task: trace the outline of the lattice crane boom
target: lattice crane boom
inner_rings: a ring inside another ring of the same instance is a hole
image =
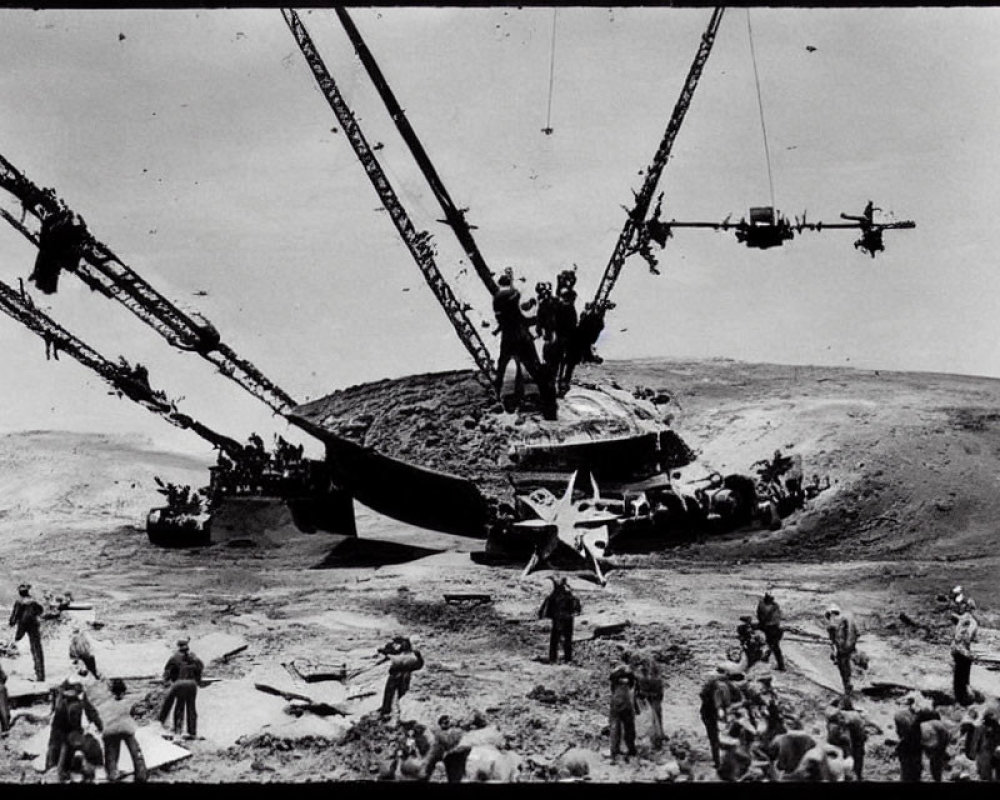
[[[713,12],[687,76],[658,149],[651,164],[646,171],[643,185],[635,200],[635,204],[627,219],[594,297],[593,306],[600,309],[605,306],[622,270],[626,258],[635,251],[634,243],[644,223],[661,175],[670,155],[676,137],[686,114],[706,62],[710,54],[724,11],[724,7],[716,7]]]
[[[359,58],[369,75],[399,131],[428,182],[445,215],[445,222],[453,229],[473,268],[491,294],[496,294],[498,287],[472,235],[470,227],[465,219],[464,212],[456,206],[407,118],[378,65],[346,9],[339,6],[334,9],[354,47]]]
[[[0,281],[0,310],[20,322],[58,350],[71,356],[80,363],[95,372],[114,389],[176,427],[192,431],[231,456],[238,457],[242,451],[240,443],[179,412],[168,402],[154,395],[150,387],[137,380],[125,366],[108,360],[61,326],[36,307],[28,297]]]
[[[428,240],[430,234],[416,230],[362,132],[354,114],[350,109],[325,65],[298,14],[292,9],[282,9],[282,14],[320,89],[337,118],[351,145],[403,241],[462,342],[476,363],[482,380],[490,387],[495,386],[495,367],[491,355],[437,266]]]
[[[178,349],[197,352],[218,367],[221,372],[279,413],[286,414],[297,404],[293,399],[265,376],[250,362],[240,357],[229,347],[220,341],[218,333],[210,324],[183,311],[158,292],[120,259],[111,249],[87,232],[80,250],[81,258],[76,267],[69,270],[83,281],[89,288],[121,303]],[[19,201],[27,217],[36,225],[40,223],[43,216],[58,211],[58,201],[52,193],[44,192],[0,154],[0,186]],[[4,209],[0,209],[0,215],[10,224],[36,246],[40,245],[39,233]]]

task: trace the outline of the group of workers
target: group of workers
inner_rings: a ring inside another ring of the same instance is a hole
[[[857,651],[859,632],[852,615],[831,603],[823,613],[832,662],[836,665],[844,691],[825,711],[827,737],[825,742],[802,730],[799,720],[779,701],[770,673],[750,681],[749,670],[773,656],[777,672],[787,671],[781,644],[784,631],[781,608],[770,589],[758,601],[755,619],[745,615],[737,629],[741,654],[738,665],[721,666],[705,681],[700,692],[701,714],[717,773],[722,780],[825,780],[862,779],[870,723],[854,705],[854,663],[863,662]],[[626,759],[636,755],[636,717],[647,707],[651,709],[650,744],[658,749],[663,741],[662,703],[664,684],[656,660],[625,652],[610,674],[611,697],[609,715],[610,757],[615,764],[624,742]],[[957,738],[927,697],[915,691],[905,696],[894,718],[901,781],[920,780],[924,755],[928,758],[932,778],[939,782],[949,761],[948,745]],[[970,709],[959,726],[963,752],[975,765],[982,780],[1000,779],[1000,701],[994,700],[981,711]],[[948,599],[955,628],[952,647],[955,703],[968,708],[976,699],[968,684],[978,624],[974,616],[975,602],[957,585]],[[552,578],[554,586],[539,610],[538,617],[551,619],[549,662],[555,664],[561,644],[565,663],[572,662],[573,618],[581,613],[581,605],[564,578]]]
[[[86,783],[95,780],[97,767],[104,766],[108,781],[120,780],[119,759],[122,745],[129,751],[135,782],[146,782],[148,772],[141,747],[136,737],[137,726],[131,714],[133,703],[125,699],[129,689],[122,678],[102,676],[91,644],[83,628],[78,626],[73,629],[68,651],[72,666],[70,674],[49,689],[51,716],[49,737],[45,755],[45,770],[55,767],[60,782],[70,782],[72,772],[79,772]],[[179,737],[186,723],[186,738],[197,738],[196,695],[203,679],[204,663],[190,650],[190,639],[183,637],[177,641],[177,648],[164,666],[163,685],[167,689],[158,713],[159,723],[167,729],[168,718],[173,710],[172,732]],[[30,643],[36,682],[46,682],[40,627],[42,605],[31,596],[31,585],[20,584],[10,620],[11,627],[16,626],[15,642],[27,635]],[[7,686],[7,674],[0,665],[0,734],[10,730],[14,722]],[[84,728],[88,720],[101,736],[100,740]]]
[[[493,298],[493,308],[501,341],[497,369],[496,394],[502,396],[506,370],[513,360],[516,370],[514,401],[518,402],[523,392],[522,369],[526,370],[538,388],[544,417],[554,420],[556,397],[563,397],[568,391],[576,366],[582,362],[601,363],[593,349],[604,326],[604,314],[613,305],[587,303],[579,315],[576,309],[576,270],[564,270],[558,274],[555,291],[549,282],[536,283],[534,297],[522,302],[520,291],[516,288],[512,269],[508,268],[497,280],[498,289]],[[536,338],[542,339],[542,358],[538,356],[534,342]],[[525,315],[534,310],[532,317]]]
[[[213,496],[228,495],[257,495],[265,493],[273,482],[289,480],[303,482],[308,478],[308,463],[304,456],[304,445],[294,446],[278,434],[273,453],[268,453],[260,436],[253,432],[239,453],[227,454],[220,449],[216,465],[210,469],[211,476],[209,489]]]
[[[844,693],[826,709],[826,742],[801,729],[801,723],[779,700],[770,673],[750,678],[751,668],[774,657],[776,670],[787,670],[781,646],[784,631],[781,607],[769,588],[757,603],[756,620],[745,615],[737,629],[742,654],[737,665],[720,666],[700,687],[700,709],[717,775],[724,780],[825,780],[862,779],[869,723],[853,703],[853,668],[857,653],[858,629],[851,615],[832,603],[824,612],[831,659],[837,666]],[[103,764],[110,781],[119,779],[118,759],[123,744],[131,755],[136,781],[146,781],[147,771],[122,679],[102,677],[91,645],[82,627],[75,627],[68,648],[75,670],[51,691],[52,716],[45,768],[57,767],[60,782],[68,781],[72,770],[81,772],[85,781],[94,781],[96,767]],[[662,707],[665,683],[655,657],[623,651],[610,673],[609,735],[611,761],[636,756],[636,717],[648,711],[650,745],[658,750],[665,740]],[[894,715],[901,780],[920,781],[923,755],[927,755],[933,780],[939,781],[949,761],[948,744],[957,738],[926,696],[910,691]],[[179,737],[186,723],[187,738],[197,738],[196,697],[203,680],[204,663],[191,651],[189,638],[181,638],[164,668],[163,682],[167,690],[157,717],[165,728],[173,710],[172,732]],[[976,764],[979,776],[987,780],[1000,779],[1000,702],[994,701],[980,712],[971,708],[959,727],[963,753]],[[978,625],[975,602],[957,585],[947,599],[955,629],[952,648],[955,702],[967,708],[976,700],[968,685]],[[561,647],[564,662],[573,663],[573,622],[583,607],[564,577],[551,577],[553,585],[538,611],[539,618],[551,619],[548,661],[556,664]],[[379,715],[388,720],[409,688],[412,674],[424,666],[423,656],[414,646],[417,638],[398,635],[376,651],[389,666]],[[37,682],[45,680],[40,628],[42,605],[31,596],[31,585],[22,583],[9,620],[17,639],[29,637]],[[7,677],[0,667],[0,731],[11,729],[10,705],[5,686]],[[102,741],[85,731],[85,718],[101,733]],[[461,738],[457,728],[448,735]]]

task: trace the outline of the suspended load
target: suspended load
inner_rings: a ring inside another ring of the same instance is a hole
[[[794,237],[793,229],[787,218],[781,215],[771,206],[765,207],[750,207],[749,212],[749,224],[744,217],[737,225],[735,232],[737,240],[751,248],[764,249],[779,246]]]

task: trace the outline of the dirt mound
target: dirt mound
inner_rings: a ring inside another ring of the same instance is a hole
[[[897,558],[930,557],[944,560],[992,552],[1000,499],[994,487],[1000,452],[1000,380],[967,376],[741,363],[729,360],[689,361],[609,362],[598,368],[603,376],[624,385],[647,385],[672,397],[673,426],[698,453],[698,461],[683,470],[685,478],[702,476],[710,470],[748,472],[753,461],[767,457],[776,449],[801,455],[807,482],[814,473],[831,478],[832,486],[785,523],[785,529],[773,535],[738,533],[704,545],[701,549],[709,559],[724,553],[733,558]],[[593,367],[585,367],[581,378],[586,380]]]
[[[660,407],[646,397],[639,397],[618,387],[590,383],[573,387],[559,405],[559,420],[546,422],[539,414],[506,413],[469,370],[413,376],[351,387],[295,409],[294,416],[316,427],[387,456],[473,481],[485,495],[509,501],[513,498],[508,473],[515,468],[519,449],[527,445],[580,444],[597,439],[622,439],[666,430]],[[685,464],[691,455],[677,437],[671,437],[671,458]]]

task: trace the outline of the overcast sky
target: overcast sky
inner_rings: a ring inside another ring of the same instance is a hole
[[[41,186],[53,186],[97,236],[165,295],[205,314],[233,347],[299,401],[363,381],[472,365],[410,257],[320,93],[278,10],[37,10],[0,9],[0,152]],[[779,250],[748,250],[729,233],[680,229],[660,256],[663,275],[653,277],[638,257],[626,263],[600,350],[605,357],[706,357],[1000,376],[1000,273],[994,260],[1000,247],[1000,110],[1000,8],[888,9],[755,9],[750,12],[779,209],[821,221],[860,211],[868,199],[918,228],[886,234],[887,251],[874,260],[853,249],[853,231],[805,232]],[[711,9],[503,8],[358,9],[353,16],[457,204],[467,206],[483,256],[495,270],[510,265],[532,285],[576,263],[582,300],[592,296],[622,226],[624,211],[659,143]],[[665,218],[715,220],[770,201],[745,9],[729,9],[661,182]],[[287,430],[267,409],[194,355],[177,353],[125,309],[64,275],[57,295],[33,297],[66,327],[112,359],[120,355],[148,364],[153,385],[182,400],[181,409],[234,437]],[[70,359],[46,363],[42,341],[4,316],[0,320],[0,428],[143,432],[164,446],[208,453],[200,440],[107,393],[102,382]],[[488,296],[473,273],[461,274],[460,252],[429,193],[331,10],[313,10],[302,16],[368,137],[417,227],[434,233],[442,269],[477,323],[491,317]],[[35,251],[13,229],[0,228],[0,278],[12,286],[31,272]],[[553,22],[556,26],[551,136],[545,135]],[[480,327],[494,353],[498,342]]]

